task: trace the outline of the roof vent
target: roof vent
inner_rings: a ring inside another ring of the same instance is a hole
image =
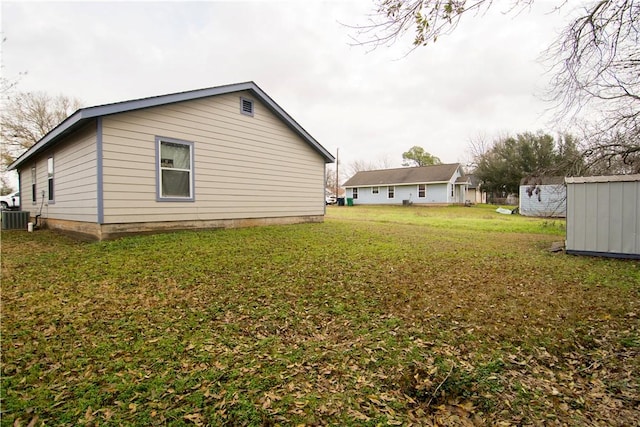
[[[241,113],[246,115],[253,116],[254,114],[254,103],[252,100],[241,97],[240,99],[241,101]]]

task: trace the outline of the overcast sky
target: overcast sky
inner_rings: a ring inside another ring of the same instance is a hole
[[[533,8],[517,13],[508,13],[511,1],[496,0],[492,9],[482,17],[465,17],[455,33],[439,39],[435,45],[420,48],[407,55],[412,35],[394,46],[371,49],[352,45],[356,32],[343,24],[364,25],[374,9],[374,0],[318,1],[150,2],[1,2],[3,77],[12,78],[25,71],[16,88],[21,91],[38,91],[76,97],[88,106],[253,80],[332,154],[339,148],[341,164],[386,159],[399,168],[403,152],[417,144],[446,163],[467,161],[469,141],[480,136],[490,140],[501,134],[541,130],[555,132],[549,123],[548,105],[540,99],[549,78],[538,58],[567,21],[568,7],[554,13],[555,1],[537,0]]]

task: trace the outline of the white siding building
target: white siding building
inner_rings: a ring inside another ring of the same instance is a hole
[[[543,217],[566,217],[566,187],[564,181],[565,177],[530,177],[521,180],[519,190],[519,213],[524,216]]]

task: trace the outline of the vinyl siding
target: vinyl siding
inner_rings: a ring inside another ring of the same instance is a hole
[[[40,213],[43,219],[50,218],[66,220],[89,222],[97,222],[97,193],[96,138],[95,121],[83,127],[68,137],[65,142],[44,153],[33,162],[26,164],[21,169],[21,192],[24,196],[23,209],[30,210],[32,217]],[[52,156],[54,160],[54,202],[49,202],[48,187],[47,160]],[[36,164],[36,184],[37,202],[32,202],[32,189],[31,168]]]
[[[379,186],[379,194],[373,194],[370,187],[358,187],[358,198],[354,200],[354,204],[402,204],[404,200],[409,200],[416,204],[439,204],[448,202],[447,194],[448,184],[427,184],[426,189],[426,198],[418,198],[418,185],[395,185],[395,197],[391,199],[388,196],[388,186]],[[353,197],[353,188],[346,188],[347,199]]]
[[[253,218],[324,214],[324,159],[312,148],[248,92],[240,92],[113,115],[103,118],[103,161],[104,223]],[[194,142],[194,201],[168,202],[156,200],[156,136]],[[254,100],[254,117],[240,114],[240,96]]]
[[[537,217],[566,217],[566,188],[564,184],[548,185],[538,185],[540,191],[539,194],[532,194],[531,196],[527,193],[528,185],[521,185],[519,193],[519,211],[521,215]]]
[[[346,198],[353,198],[353,188],[358,188],[358,198],[354,200],[354,204],[403,204],[404,199],[416,204],[432,204],[463,203],[466,199],[466,193],[464,190],[464,186],[456,183],[457,178],[463,176],[461,169],[457,167],[450,178],[449,183],[439,182],[426,183],[426,197],[422,198],[418,198],[418,183],[408,183],[395,185],[395,195],[393,199],[388,198],[388,185],[379,184],[379,194],[373,194],[370,189],[375,185],[365,185],[361,186],[353,185],[346,186]],[[450,194],[452,184],[455,189],[453,198]]]
[[[427,186],[427,190],[426,197],[427,203],[449,203],[449,184],[434,184]]]

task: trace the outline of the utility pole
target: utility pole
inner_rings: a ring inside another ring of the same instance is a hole
[[[335,195],[336,201],[339,196],[338,189],[339,191],[339,148],[337,148],[336,151],[336,170],[335,189]]]

